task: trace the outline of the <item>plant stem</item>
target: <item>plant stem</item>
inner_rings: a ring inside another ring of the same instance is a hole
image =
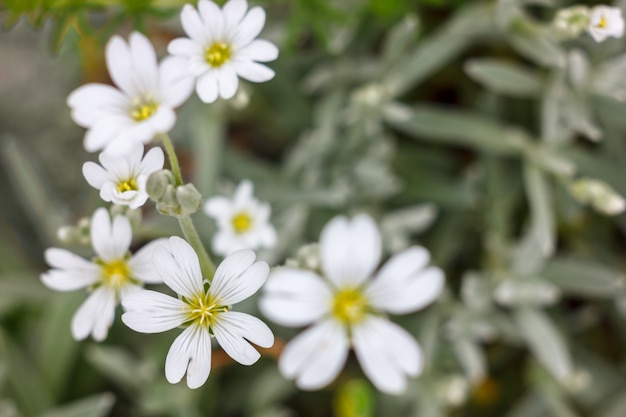
[[[183,184],[181,171],[177,156],[174,149],[171,139],[167,133],[163,133],[158,135],[161,140],[162,141],[169,159],[171,167],[171,169],[175,179],[176,185],[179,186]]]
[[[199,259],[203,277],[211,281],[215,273],[216,268],[205,249],[194,225],[191,218],[188,216],[178,217],[179,224],[187,241],[193,248],[197,254]]]
[[[176,216],[185,238],[192,247],[198,256],[203,277],[211,281],[216,269],[214,264],[209,256],[189,215],[183,215],[181,216]],[[176,186],[183,185],[182,175],[179,163],[170,137],[165,133],[158,135],[162,141],[166,151],[175,180]]]

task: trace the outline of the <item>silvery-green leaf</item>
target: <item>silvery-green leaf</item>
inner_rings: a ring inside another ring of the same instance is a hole
[[[540,76],[533,71],[511,62],[490,58],[478,58],[467,61],[464,66],[465,72],[473,79],[487,89],[494,93],[499,94],[517,97],[536,97],[542,90],[542,81]]]
[[[519,308],[514,311],[515,320],[523,337],[537,360],[558,380],[563,381],[571,375],[573,370],[572,361],[568,348],[558,328],[546,314],[539,310],[528,308]]]
[[[142,385],[151,378],[146,373],[146,369],[141,367],[137,360],[127,351],[120,347],[101,345],[91,345],[86,352],[86,359],[98,370],[116,383],[130,390],[138,389]]]
[[[611,397],[602,408],[602,411],[597,415],[600,417],[622,417],[626,415],[626,390],[620,390],[617,394]]]
[[[552,38],[549,31],[540,27],[528,18],[520,16],[512,20],[509,26],[509,40],[514,48],[520,53],[540,66],[561,68],[564,67],[567,61],[565,52],[559,45],[556,40]]]
[[[503,417],[519,417],[540,416],[545,415],[547,408],[544,401],[541,396],[534,391],[531,391],[526,394],[510,408],[510,411]]]
[[[480,382],[485,377],[486,371],[486,360],[483,351],[474,341],[466,338],[455,338],[452,342],[458,360],[463,368],[468,379],[471,383],[476,384]]]
[[[546,263],[544,270],[539,275],[558,286],[564,291],[569,293],[591,297],[614,297],[617,293],[623,289],[626,276],[620,271],[612,268],[600,262],[571,258],[560,257],[552,259]]]
[[[103,393],[72,402],[68,404],[57,407],[42,414],[38,417],[104,417],[108,415],[115,401],[114,395],[110,393]]]
[[[556,286],[549,282],[533,278],[519,278],[517,279],[508,279],[501,282],[496,288],[494,293],[494,297],[497,302],[503,305],[510,306],[545,306],[554,304],[560,299],[560,292]]]
[[[382,59],[385,70],[386,69],[406,53],[407,49],[416,38],[420,28],[420,23],[419,19],[416,15],[410,14],[403,19],[391,29],[385,40],[383,48],[383,55]]]

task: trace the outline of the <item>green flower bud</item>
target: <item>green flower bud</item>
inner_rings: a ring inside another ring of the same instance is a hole
[[[176,188],[171,184],[166,186],[164,191],[159,199],[158,198],[156,209],[162,214],[174,216],[180,215],[181,211],[176,196]]]
[[[150,175],[147,181],[146,186],[146,191],[150,198],[154,201],[159,201],[162,197],[166,191],[167,186],[174,184],[174,177],[170,170],[161,170],[155,172]]]
[[[178,187],[176,190],[176,197],[181,209],[182,213],[188,215],[195,213],[199,209],[202,202],[202,197],[193,184],[189,183]]]

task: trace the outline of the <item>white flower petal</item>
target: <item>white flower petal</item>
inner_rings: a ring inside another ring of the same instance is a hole
[[[237,187],[234,193],[233,198],[233,205],[238,209],[249,206],[254,199],[253,192],[254,194],[254,188],[253,183],[249,180],[243,180]]]
[[[256,293],[266,280],[269,273],[269,265],[265,262],[259,262],[253,263],[256,257],[252,250],[243,249],[232,253],[226,257],[218,267],[209,290],[210,294],[219,299],[226,305],[233,305],[247,298]]]
[[[122,321],[129,327],[137,332],[146,333],[157,333],[166,331],[182,325],[187,319],[187,314],[183,313],[186,306],[184,302],[178,299],[155,291],[147,290],[142,290],[126,296],[122,298],[122,305],[126,311],[122,316]]]
[[[219,7],[211,1],[203,0],[198,1],[198,10],[204,23],[204,27],[208,35],[206,39],[201,42],[208,45],[210,42],[217,41],[222,41],[224,26],[224,18],[222,12]]]
[[[148,39],[142,34],[138,32],[132,32],[129,38],[129,46],[132,59],[133,69],[137,78],[136,83],[140,85],[142,93],[146,93],[158,91],[159,83],[159,73],[156,54],[152,45]]]
[[[194,56],[198,56],[203,55],[204,51],[201,44],[188,38],[177,38],[168,43],[168,52],[173,55],[180,55],[188,57]]]
[[[234,66],[238,75],[242,78],[252,82],[265,82],[270,80],[275,76],[275,72],[267,66],[250,61],[240,61]]]
[[[125,130],[131,127],[133,124],[133,120],[126,116],[113,115],[98,120],[87,132],[84,139],[84,147],[87,152],[93,152],[104,149],[111,143],[123,136]]]
[[[220,218],[230,218],[232,215],[232,205],[229,199],[225,197],[221,196],[212,197],[205,202],[203,206],[203,210],[207,215],[217,219]]]
[[[260,357],[260,353],[245,340],[246,339],[262,347],[268,348],[272,346],[274,342],[274,338],[273,334],[267,325],[257,318],[248,314],[233,311],[220,314],[217,321],[212,327],[213,332],[219,344],[229,356],[238,362],[244,365],[251,365],[257,361]]]
[[[164,154],[161,148],[156,147],[149,150],[145,155],[140,164],[139,173],[148,176],[154,172],[163,169],[164,163]]]
[[[123,258],[128,251],[132,238],[132,229],[128,218],[121,216],[115,216],[112,225],[108,211],[104,208],[100,208],[95,211],[91,221],[91,228],[90,232],[92,245],[97,255],[103,260],[107,262],[117,260]]]
[[[242,48],[249,44],[253,39],[257,37],[263,28],[265,21],[265,11],[259,7],[255,7],[250,9],[239,25],[238,29],[233,38],[233,42],[237,47]]]
[[[259,303],[260,310],[267,317],[274,322],[281,325],[296,327],[308,325],[319,319],[330,311],[332,299],[332,293],[322,278],[310,271],[285,268],[280,268],[272,271],[263,289],[264,293]]]
[[[268,62],[277,59],[279,52],[278,48],[272,43],[266,40],[256,39],[246,46],[237,52],[236,57],[237,61],[244,60],[249,60],[261,62]]]
[[[89,185],[99,190],[100,190],[104,183],[108,182],[109,178],[106,171],[100,166],[94,162],[88,161],[83,164],[82,171],[85,178]]]
[[[107,67],[111,78],[118,87],[131,97],[136,97],[140,95],[141,91],[139,87],[135,83],[135,79],[133,65],[133,58],[129,47],[125,41],[119,36],[115,35],[108,42],[105,50]]]
[[[395,314],[407,314],[418,310],[431,303],[438,298],[442,291],[444,286],[444,276],[442,270],[436,267],[431,267],[424,270],[418,271],[408,271],[401,274],[398,279],[387,279],[385,284],[382,279],[374,282],[365,291],[367,297],[371,305],[379,309]]]
[[[72,110],[72,117],[77,124],[84,127],[91,127],[104,117],[111,115],[117,115],[122,114],[124,110],[128,105],[128,101],[125,95],[113,87],[108,85],[91,83],[80,87],[73,91],[68,97],[67,101],[68,105]]]
[[[220,96],[224,99],[228,99],[232,98],[235,94],[237,90],[239,82],[235,70],[229,65],[225,65],[218,69],[218,83]]]
[[[181,14],[181,24],[186,34],[193,40],[201,44],[206,44],[209,40],[207,32],[205,29],[199,14],[193,6],[188,4],[183,7]],[[199,8],[204,6],[201,4],[209,1],[205,0],[200,0]]]
[[[352,327],[352,338],[355,352],[364,372],[376,387],[381,391],[392,394],[400,394],[405,391],[407,383],[406,377],[419,374],[423,366],[423,356],[418,344],[412,336],[399,326],[385,319],[369,316],[365,321]]]
[[[101,341],[106,338],[108,331],[114,320],[116,300],[115,292],[107,287],[100,287],[95,290],[79,308],[73,318],[71,325],[72,334],[75,340],[83,340],[91,334],[95,341]]]
[[[43,284],[52,289],[59,291],[72,291],[89,286],[99,281],[100,277],[100,273],[99,268],[95,270],[68,270],[56,269],[50,270],[45,273],[41,274],[41,280]]]
[[[285,347],[279,361],[279,369],[284,376],[289,379],[295,379],[298,387],[305,390],[314,390],[322,388],[332,382],[343,368],[349,352],[349,345],[345,329],[337,322],[330,320],[326,320],[306,330],[289,342]]]
[[[229,255],[234,252],[243,249],[250,249],[245,245],[244,245],[241,239],[231,233],[231,232],[220,229],[214,235],[211,241],[211,246],[214,253],[218,255],[225,256]]]
[[[338,287],[357,286],[364,282],[373,272],[379,263],[382,251],[380,234],[372,218],[367,215],[357,215],[350,221],[342,216],[338,216],[331,220],[323,229],[320,238],[320,252],[322,269],[326,277]]]
[[[183,104],[193,92],[194,84],[194,79],[188,69],[188,60],[183,58],[173,57],[168,57],[163,60],[160,65],[159,76],[160,74],[159,87],[161,102],[169,107],[175,108]],[[197,46],[193,41],[186,39],[177,39],[181,41],[187,41]]]
[[[203,279],[197,255],[191,246],[184,240],[178,237],[170,237],[167,246],[158,245],[153,250],[153,261],[158,272],[163,282],[177,293],[191,299],[199,294],[204,294]]]
[[[168,239],[164,238],[153,240],[153,241],[145,245],[130,258],[127,263],[134,277],[140,280],[141,282],[154,284],[163,282],[154,262],[153,263],[154,250],[158,247],[163,247],[167,248],[168,243]]]
[[[226,27],[231,28],[236,28],[240,23],[246,12],[248,7],[246,0],[230,0],[223,6],[222,11],[223,16],[226,24]]]
[[[171,383],[176,383],[180,381],[186,372],[187,374],[187,385],[193,389],[198,388],[205,383],[210,373],[211,367],[211,343],[210,336],[207,329],[192,325],[183,331],[175,340],[169,350],[166,358],[165,371],[166,379]]]
[[[67,250],[60,248],[48,248],[44,253],[44,257],[46,261],[51,267],[68,270],[74,270],[81,272],[90,273],[95,271],[99,271],[99,267],[95,264]]]
[[[217,71],[211,70],[204,74],[199,77],[196,84],[196,91],[200,99],[205,103],[212,103],[216,101],[219,94],[218,83],[218,75]]]

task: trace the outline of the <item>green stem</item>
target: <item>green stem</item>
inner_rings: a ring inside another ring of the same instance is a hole
[[[195,227],[194,226],[192,220],[189,216],[182,216],[178,218],[180,226],[187,241],[193,248],[199,257],[200,265],[202,271],[203,277],[211,281],[215,273],[216,268],[205,249]]]
[[[171,139],[167,133],[163,133],[158,135],[158,136],[162,141],[169,159],[171,167],[171,169],[175,179],[176,185],[179,186],[183,184],[181,171],[177,156],[174,149]]]
[[[203,277],[211,281],[216,269],[203,244],[190,216],[186,215],[177,217],[180,226],[186,239],[195,251],[198,256]],[[171,139],[167,134],[163,133],[158,136],[163,143],[170,162],[172,172],[175,179],[176,187],[183,184],[181,169]]]

